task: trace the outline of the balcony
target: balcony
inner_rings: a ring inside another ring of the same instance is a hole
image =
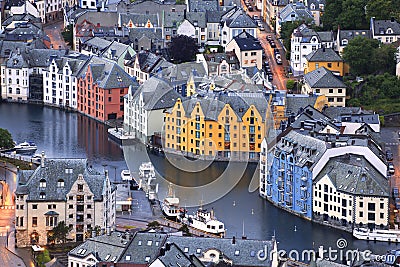
[[[302,176],[301,179],[301,181],[305,182],[309,179],[305,176]]]

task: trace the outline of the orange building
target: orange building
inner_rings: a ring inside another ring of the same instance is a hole
[[[79,75],[77,89],[78,87],[78,111],[83,113],[102,122],[123,117],[124,107],[123,97],[128,93],[129,86],[136,86],[137,84],[116,62],[103,58],[92,56]]]

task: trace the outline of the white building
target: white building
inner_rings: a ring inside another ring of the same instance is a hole
[[[52,59],[49,67],[43,70],[43,100],[46,105],[55,105],[60,107],[77,109],[77,77],[80,72],[85,69],[85,66],[88,58],[83,57],[79,54],[73,54],[57,59]]]
[[[35,244],[46,245],[51,242],[52,230],[62,220],[71,230],[66,238],[76,241],[83,241],[91,230],[97,226],[104,232],[110,232],[115,226],[115,189],[111,185],[107,171],[102,174],[90,167],[85,159],[48,159],[42,154],[40,166],[34,171],[19,171],[18,176],[18,185],[15,192],[16,200],[15,224],[16,232],[16,243],[19,248]]]
[[[304,23],[297,28],[293,32],[291,38],[291,47],[290,62],[290,66],[295,76],[298,76],[303,74],[307,63],[306,58],[307,55],[321,47],[321,42],[318,33],[313,30],[308,28]]]
[[[399,40],[400,40],[400,23],[398,22],[393,18],[389,20],[376,20],[373,16],[370,20],[370,28],[373,40],[374,39],[376,39],[383,43],[388,44],[395,42]]]
[[[220,45],[224,47],[236,36],[245,31],[256,38],[257,38],[257,31],[258,29],[256,24],[253,19],[249,17],[243,9],[238,7],[235,7],[229,11],[224,15],[223,15],[221,19],[220,34]]]
[[[164,117],[164,110],[173,106],[180,95],[173,89],[171,85],[164,81],[153,76],[153,77],[141,84],[135,93],[131,87],[129,92],[124,99],[124,131],[132,135],[146,143],[150,140],[147,139],[156,133],[160,133],[163,131]]]

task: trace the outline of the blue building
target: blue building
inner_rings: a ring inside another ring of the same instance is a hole
[[[268,168],[268,164],[261,167],[261,177],[265,177],[265,182],[260,190],[260,194],[265,196],[272,203],[288,211],[311,220],[312,216],[312,186],[313,168],[323,154],[326,150],[325,142],[292,130],[285,135],[281,137],[270,151],[271,154],[269,158],[272,163]],[[265,192],[261,192],[264,188]]]

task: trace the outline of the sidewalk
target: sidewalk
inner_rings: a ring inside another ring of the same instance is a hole
[[[19,266],[34,266],[34,264],[32,260],[31,249],[30,247],[24,248],[15,248],[15,235],[14,231],[11,231],[8,237],[8,248],[7,248],[11,255],[12,254],[15,255],[23,264]],[[0,265],[0,266],[4,266],[2,265]]]

